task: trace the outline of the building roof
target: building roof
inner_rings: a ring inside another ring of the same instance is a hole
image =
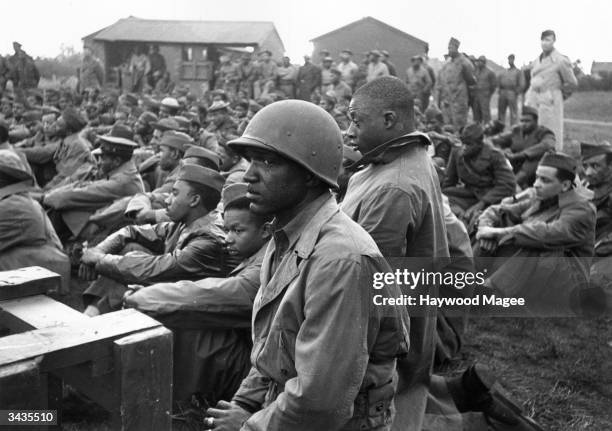
[[[353,22],[324,34],[312,39],[311,42],[315,42],[321,39],[326,38],[340,32],[348,30],[361,24],[366,22],[370,22],[376,25],[384,27],[388,29],[402,37],[427,46],[427,42],[420,39],[385,23],[370,16],[368,16]]]
[[[154,43],[198,43],[236,45],[260,45],[273,34],[280,40],[276,28],[272,22],[256,21],[191,21],[157,20],[142,19],[130,16],[85,37],[95,40],[112,42],[119,41],[130,41]]]
[[[593,75],[601,73],[612,73],[612,62],[597,62],[593,61],[592,63],[591,70],[591,75]]]

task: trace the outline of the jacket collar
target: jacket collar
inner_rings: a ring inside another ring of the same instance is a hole
[[[368,164],[386,164],[396,159],[398,155],[416,144],[421,144],[426,146],[431,144],[431,140],[426,134],[416,131],[390,140],[376,147],[368,152],[363,154],[361,159],[354,163],[348,166],[348,170],[357,169]]]

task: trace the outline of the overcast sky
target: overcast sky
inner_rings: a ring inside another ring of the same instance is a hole
[[[515,53],[518,66],[531,60],[539,54],[539,38],[542,30],[550,28],[557,32],[557,48],[572,60],[581,59],[586,72],[590,71],[591,61],[612,61],[612,37],[609,30],[612,13],[612,2],[608,0],[557,1],[551,0],[413,0],[409,1],[317,0],[303,1],[273,0],[117,0],[78,1],[64,0],[17,0],[4,7],[4,17],[0,30],[0,54],[12,53],[11,41],[19,40],[27,52],[34,56],[56,56],[62,44],[81,49],[81,37],[131,15],[142,18],[164,19],[219,20],[262,20],[274,22],[289,54],[295,62],[301,61],[301,56],[311,50],[310,39],[366,16],[372,16],[428,42],[430,46],[430,57],[441,57],[445,52],[449,37],[454,36],[462,41],[461,51],[477,55],[484,55],[503,65],[509,52]]]

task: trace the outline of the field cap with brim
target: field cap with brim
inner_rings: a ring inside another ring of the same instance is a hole
[[[179,125],[180,130],[187,131],[189,128],[191,123],[189,119],[183,116],[173,116],[175,117],[171,117],[176,120]]]
[[[599,155],[612,153],[612,146],[608,141],[604,141],[600,143],[591,143],[581,142],[580,145],[582,159],[585,160]]]
[[[167,97],[161,100],[161,106],[167,107],[170,108],[179,108],[180,106],[177,99],[171,97]]]
[[[188,182],[207,187],[221,193],[225,180],[223,176],[220,173],[208,168],[193,164],[185,163],[180,169],[176,180],[188,181]]]
[[[124,124],[116,124],[112,126],[110,131],[106,136],[122,138],[126,139],[133,142],[134,137],[134,133],[132,129],[128,126]]]
[[[185,152],[183,159],[192,158],[196,158],[211,162],[206,164],[210,165],[215,166],[215,170],[219,171],[220,158],[215,152],[199,146],[191,145]]]
[[[174,131],[167,131],[162,137],[159,145],[177,149],[182,152],[185,152],[189,145],[193,144],[193,139],[188,135],[182,132]]]
[[[157,116],[153,113],[149,111],[146,111],[139,116],[138,121],[139,121],[148,125],[151,125],[159,120]]]
[[[131,157],[134,151],[138,146],[136,143],[126,138],[103,135],[99,137],[101,142],[100,147],[102,154],[105,154],[121,156],[126,158]]]
[[[208,108],[208,112],[212,112],[225,109],[228,109],[230,105],[229,103],[221,101],[216,101],[209,107]]]
[[[17,154],[10,150],[2,149],[4,150],[0,150],[0,173],[4,174],[4,175],[15,179],[15,182],[18,182],[28,180],[33,180],[32,175],[28,172]]]
[[[462,129],[460,138],[462,141],[466,140],[472,142],[479,141],[483,138],[484,134],[484,130],[482,126],[478,123],[469,124]]]
[[[521,115],[530,115],[536,119],[538,119],[538,110],[530,106],[523,106],[522,108]]]
[[[180,130],[180,126],[176,119],[172,118],[163,118],[158,121],[153,123],[152,122],[152,127],[159,130],[164,131],[169,131],[171,130],[178,131]]]
[[[221,196],[221,200],[225,209],[233,202],[237,201],[241,199],[245,199],[247,194],[248,188],[248,184],[246,183],[237,182],[227,186],[223,190]]]

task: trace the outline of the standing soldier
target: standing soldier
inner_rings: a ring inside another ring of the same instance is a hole
[[[104,72],[101,63],[97,58],[93,56],[92,50],[88,47],[83,47],[83,54],[80,72],[80,82],[79,84],[81,91],[91,88],[100,90],[104,82]]]
[[[251,59],[251,54],[247,53],[242,55],[241,62],[237,67],[237,72],[239,83],[239,90],[244,91],[250,99],[253,97],[253,83],[256,78],[256,68]]]
[[[317,92],[321,84],[321,69],[312,63],[310,56],[306,55],[304,57],[304,65],[300,67],[298,74],[298,87],[297,98],[306,101],[310,101],[314,92]]]
[[[233,99],[237,91],[238,75],[237,67],[232,62],[228,55],[222,55],[220,58],[220,63],[218,68],[215,72],[215,89],[221,89],[225,91],[230,99]]]
[[[268,50],[265,50],[259,53],[259,61],[257,67],[257,79],[254,83],[254,98],[257,99],[263,95],[267,95],[276,81],[277,73],[277,63],[271,59],[272,52]]]
[[[421,112],[425,112],[429,104],[429,100],[433,84],[430,76],[427,70],[423,65],[423,57],[416,55],[412,57],[411,62],[412,66],[406,70],[406,74],[407,76],[406,81],[409,89],[414,98],[419,100],[420,104]]]
[[[498,120],[504,124],[506,121],[506,110],[509,109],[510,113],[510,125],[512,126],[517,123],[518,96],[524,91],[525,85],[524,74],[515,66],[514,62],[515,58],[514,54],[510,54],[508,57],[509,68],[501,72],[498,79]]]
[[[398,257],[425,258],[430,260],[449,256],[442,199],[438,178],[426,150],[430,142],[426,135],[414,132],[413,98],[405,83],[393,77],[382,77],[357,89],[348,110],[352,121],[347,134],[356,144],[363,157],[360,162],[367,166],[352,176],[341,209],[361,225],[373,238],[386,258]],[[436,308],[428,307],[421,316],[412,316],[410,320],[410,352],[407,358],[398,361],[399,387],[396,402],[398,414],[394,428],[405,430],[420,430],[423,423],[433,363],[436,326]],[[441,270],[435,261],[433,267],[424,270]]]
[[[278,89],[282,91],[287,98],[295,98],[295,88],[299,70],[297,66],[291,64],[290,57],[284,56],[282,60],[282,64],[278,68]]]
[[[241,429],[309,431],[314,430],[389,430],[393,419],[393,401],[396,385],[395,368],[397,356],[407,353],[407,316],[404,307],[375,306],[373,301],[372,281],[374,273],[391,271],[370,236],[340,210],[330,190],[337,187],[337,179],[342,159],[342,136],[333,119],[319,107],[303,101],[287,100],[268,105],[253,118],[242,137],[230,142],[252,162],[245,176],[251,211],[257,214],[274,215],[273,236],[263,259],[260,288],[254,303],[252,369],[231,402],[220,402],[215,409],[209,409],[205,425],[212,429],[237,431]],[[379,291],[382,297],[402,295],[396,283],[387,284]]]
[[[458,51],[460,43],[457,39],[451,38],[448,45],[448,59],[444,64],[439,72],[438,81],[437,95],[436,99],[445,117],[445,122],[454,126],[457,131],[467,123],[469,95],[467,88],[475,84],[474,69],[470,61],[462,54]]]
[[[491,98],[497,86],[497,79],[495,74],[487,65],[487,61],[485,56],[480,56],[476,62],[475,75],[476,81],[473,101],[472,102],[472,106],[474,121],[478,123],[488,124],[491,118],[490,111],[490,106]]]
[[[352,50],[347,49],[343,49],[340,54],[340,61],[336,67],[341,73],[341,79],[351,87],[353,90],[355,82],[354,77],[358,69],[357,64],[353,62],[351,58],[353,54]]]
[[[149,84],[152,88],[155,88],[157,83],[165,74],[167,69],[166,66],[165,58],[160,54],[158,45],[152,45],[149,57],[150,68],[148,76]]]
[[[563,148],[563,104],[565,99],[569,97],[577,85],[577,80],[573,72],[569,59],[554,48],[556,36],[553,30],[545,30],[541,36],[542,54],[534,60],[531,70],[530,86],[525,96],[525,104],[534,107],[538,112],[540,124],[552,130],[556,138],[556,149],[561,152]]]
[[[333,75],[332,73],[333,57],[328,56],[323,59],[321,69],[321,95],[326,93],[333,88],[332,79]]]
[[[389,73],[390,76],[397,76],[396,69],[395,65],[389,60],[390,56],[389,52],[386,50],[382,50],[381,53],[383,57],[382,58],[382,62],[387,66]]]
[[[14,55],[10,57],[9,62],[11,71],[10,76],[17,93],[23,93],[23,90],[26,90],[37,87],[40,79],[40,74],[31,56],[29,56],[21,47],[23,46],[18,42],[13,42]],[[22,94],[17,94],[21,96]]]

